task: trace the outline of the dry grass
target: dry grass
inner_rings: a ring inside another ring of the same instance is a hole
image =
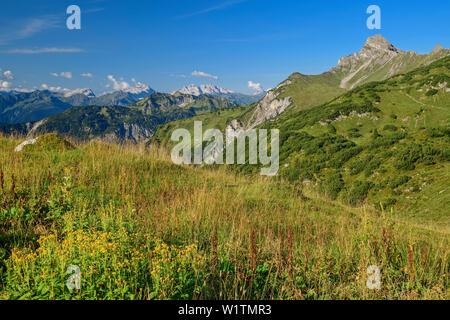
[[[350,208],[335,202],[328,202],[294,184],[263,177],[238,176],[222,168],[213,169],[174,166],[170,161],[166,151],[132,146],[109,146],[97,143],[79,146],[76,150],[47,151],[43,149],[13,153],[18,140],[0,138],[0,174],[2,189],[0,233],[1,247],[1,280],[0,295],[5,298],[78,299],[398,299],[448,299],[448,233],[420,229],[407,221],[397,221],[395,212],[380,213],[368,208]],[[65,286],[66,270],[69,265],[79,265],[82,273],[82,289],[71,294]],[[381,290],[368,290],[366,268],[371,265],[378,265],[383,273]],[[99,248],[115,248],[106,254],[89,255],[82,243],[100,241]],[[105,271],[116,267],[116,278],[106,285]],[[131,263],[133,254],[140,257],[136,264]],[[72,235],[83,234],[79,241]],[[28,261],[28,268],[23,267],[24,259]]]

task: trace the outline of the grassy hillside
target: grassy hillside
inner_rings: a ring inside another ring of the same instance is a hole
[[[355,206],[367,203],[376,207],[396,207],[401,215],[419,217],[421,222],[427,224],[439,223],[448,227],[450,223],[447,209],[450,205],[449,189],[450,161],[450,87],[450,56],[427,66],[419,68],[405,75],[399,75],[381,82],[375,82],[358,87],[324,104],[304,110],[283,113],[276,121],[267,122],[262,128],[279,129],[281,137],[280,156],[281,162],[280,177],[292,182],[320,192],[332,200],[337,200]],[[224,129],[230,118],[244,117],[252,110],[250,106],[241,112],[204,115],[200,118],[187,119],[182,122],[173,122],[159,128],[155,135],[154,141],[169,147],[174,146],[168,139],[175,128],[186,128],[192,131],[194,120],[202,120],[205,128]],[[260,169],[254,166],[245,165],[237,168],[243,172],[255,173]]]
[[[22,153],[14,153],[14,147],[21,141],[0,138],[0,298],[11,299],[330,299],[448,299],[448,230],[441,227],[433,229],[425,228],[413,218],[405,221],[396,218],[397,212],[386,211],[381,215],[368,207],[354,208],[324,199],[298,185],[260,177],[239,176],[220,168],[216,170],[175,166],[161,153],[154,149],[150,154],[136,147],[124,148],[99,144],[78,145],[76,149],[67,148],[52,137],[47,137],[39,145],[27,146]],[[76,264],[81,270],[81,290],[71,292],[66,288],[67,268]],[[379,265],[382,277],[381,290],[369,290],[365,284],[368,279],[367,268],[371,265]]]
[[[426,221],[439,221],[448,226],[448,208],[450,204],[448,185],[450,170],[450,56],[428,66],[417,69],[405,75],[399,75],[385,81],[372,83],[356,88],[326,104],[288,115],[282,115],[277,121],[266,124],[267,128],[279,128],[281,136],[280,156],[283,167],[280,175],[291,181],[316,185],[318,189],[333,199],[337,198],[353,205],[357,205],[366,202],[377,205],[379,203],[389,206],[396,204],[406,212],[419,216]]]
[[[195,121],[200,121],[204,124],[203,127],[204,130],[213,129],[217,129],[224,131],[226,127],[232,120],[237,118],[249,111],[252,107],[243,106],[211,112],[190,118],[170,122],[160,125],[157,129],[151,140],[149,143],[154,143],[167,149],[171,149],[176,143],[171,141],[171,136],[174,130],[181,128],[186,129],[193,133]]]
[[[298,73],[292,74],[287,80],[290,85],[282,86],[277,90],[279,94],[277,98],[281,99],[287,97],[292,97],[292,108],[287,110],[304,110],[324,103],[347,91],[339,87],[341,76],[339,72],[327,72],[320,75],[305,75]]]

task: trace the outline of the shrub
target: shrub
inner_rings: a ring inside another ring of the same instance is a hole
[[[410,161],[399,160],[394,163],[394,167],[399,170],[403,170],[408,171],[413,170],[415,169],[415,165],[414,163]]]
[[[396,132],[388,134],[384,136],[379,135],[377,131],[376,134],[374,132],[372,141],[370,145],[370,148],[374,148],[385,147],[393,145],[397,143],[401,140],[406,138],[407,134],[403,132]]]
[[[383,131],[396,131],[399,129],[394,125],[385,125],[383,129]]]
[[[423,155],[422,148],[419,144],[413,144],[415,143],[404,146],[403,149],[399,153],[397,157],[397,162],[395,163],[395,167],[400,170],[413,170],[415,167],[415,163],[422,159],[423,159]]]
[[[381,164],[382,163],[382,159],[380,158],[374,158],[370,161],[369,161],[364,170],[365,176],[367,177],[371,175],[373,171],[377,169]]]
[[[336,168],[340,168],[345,163],[353,157],[357,155],[363,151],[362,147],[357,146],[357,147],[348,148],[340,151],[339,152],[335,154],[334,159],[330,160],[330,167]]]
[[[407,176],[401,176],[394,178],[390,183],[391,190],[396,188],[407,183],[411,178]]]
[[[362,203],[367,197],[368,193],[373,186],[374,188],[374,184],[372,182],[362,181],[355,181],[350,191],[347,195],[347,201],[352,205],[357,205]]]
[[[350,173],[352,175],[356,175],[363,171],[367,163],[367,160],[356,160],[349,165]]]
[[[431,128],[427,129],[427,132],[430,137],[443,137],[445,136],[450,137],[450,128],[440,127],[436,127],[438,128]]]
[[[328,132],[332,134],[336,134],[337,132],[336,128],[331,124],[329,124],[328,127]]]
[[[359,132],[359,129],[357,128],[351,128],[348,130],[348,134],[350,138],[358,138],[362,136]]]
[[[441,151],[440,150],[439,159],[442,161],[450,161],[450,148],[448,147],[443,147]]]
[[[345,185],[340,172],[335,172],[329,176],[322,182],[321,187],[322,192],[332,199],[335,200],[338,196],[341,191],[344,187]]]
[[[427,91],[426,96],[433,96],[437,94],[438,92],[438,90],[436,89],[431,89]]]

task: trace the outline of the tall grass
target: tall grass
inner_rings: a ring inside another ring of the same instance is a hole
[[[25,298],[42,299],[449,299],[448,274],[448,234],[446,230],[433,231],[420,229],[411,217],[411,223],[397,220],[395,212],[377,212],[367,207],[351,208],[336,202],[329,202],[295,184],[268,178],[235,175],[222,168],[213,169],[174,166],[164,150],[148,150],[134,146],[117,147],[94,143],[80,146],[74,150],[49,150],[44,147],[26,149],[19,154],[12,151],[20,140],[0,138],[0,181],[1,185],[0,212],[1,267],[0,297],[7,299]],[[81,289],[72,291],[66,287],[67,267],[77,265],[81,270]],[[369,290],[367,268],[376,264],[381,270],[381,290]]]

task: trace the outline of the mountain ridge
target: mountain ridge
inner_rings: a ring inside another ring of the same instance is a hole
[[[181,93],[194,95],[198,95],[205,94],[207,95],[223,97],[234,102],[239,105],[249,105],[258,101],[265,95],[265,91],[260,92],[256,92],[253,94],[245,94],[232,91],[213,84],[204,84],[200,85],[190,84],[191,85],[185,86],[181,89],[176,90],[172,92],[172,94]]]
[[[256,127],[278,116],[284,112],[306,109],[326,102],[336,97],[344,92],[357,86],[368,82],[384,80],[396,74],[408,72],[421,66],[427,65],[446,56],[450,55],[450,49],[445,49],[439,45],[430,53],[421,55],[413,51],[404,51],[395,47],[381,35],[374,35],[366,40],[360,51],[339,59],[337,66],[319,75],[305,75],[295,72],[275,88],[268,91],[263,99],[253,106],[253,111],[247,111],[240,117],[233,120],[233,124],[230,123],[230,128],[238,128],[244,130]]]
[[[36,137],[48,133],[54,133],[80,140],[103,141],[109,143],[121,143],[129,141],[136,143],[140,141],[144,141],[152,136],[158,125],[171,121],[182,119],[213,111],[237,107],[236,104],[224,98],[203,95],[197,96],[181,94],[171,95],[172,94],[154,92],[145,98],[135,103],[124,106],[77,106],[68,108],[62,112],[50,116],[39,121],[8,125],[0,125],[0,131],[9,134],[14,133],[30,137]]]

